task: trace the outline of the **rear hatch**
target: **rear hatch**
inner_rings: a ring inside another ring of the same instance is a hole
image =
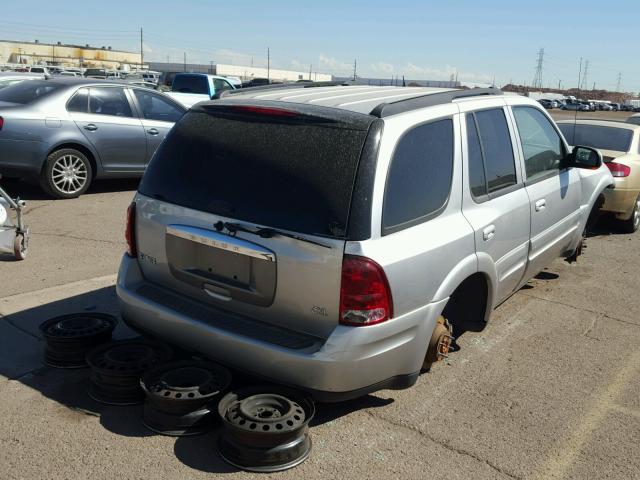
[[[293,330],[321,337],[327,337],[338,323],[342,261],[352,198],[359,162],[373,117],[324,108],[268,102],[244,104],[228,100],[198,105],[178,122],[152,160],[141,183],[136,201],[137,215],[136,233],[140,265],[146,279],[208,305]]]

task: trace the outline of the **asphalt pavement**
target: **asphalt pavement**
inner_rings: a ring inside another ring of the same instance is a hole
[[[30,257],[22,263],[0,256],[0,477],[4,479],[165,479],[245,478],[320,479],[336,478],[469,479],[640,479],[640,295],[640,235],[621,234],[606,221],[588,241],[588,249],[575,265],[558,260],[496,310],[483,332],[465,332],[457,341],[461,349],[420,377],[415,387],[402,391],[384,391],[344,404],[320,405],[311,428],[313,450],[309,460],[291,471],[268,475],[242,473],[224,463],[215,452],[216,433],[178,439],[152,434],[140,424],[141,407],[106,407],[87,398],[88,370],[59,370],[44,366],[38,324],[53,315],[79,311],[117,312],[114,289],[115,274],[125,245],[123,234],[126,209],[136,182],[102,182],[78,200],[56,201],[45,198],[36,188],[18,182],[7,187],[29,200],[26,216],[32,232]],[[133,335],[121,325],[116,332],[117,339]]]

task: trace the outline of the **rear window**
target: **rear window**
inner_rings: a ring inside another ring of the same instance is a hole
[[[276,117],[248,113],[232,114],[190,111],[176,125],[155,155],[147,169],[139,188],[140,193],[163,201],[252,223],[304,233],[338,237],[345,235],[355,178],[360,156],[367,134],[366,130],[353,128],[348,124],[308,116]]]
[[[633,131],[625,128],[620,128],[592,125],[564,123],[558,125],[568,143],[573,146],[587,146],[598,149],[628,152],[632,141]]]
[[[208,79],[207,77],[200,75],[177,75],[174,79],[172,85],[172,91],[185,93],[202,94],[209,94]]]
[[[48,81],[33,81],[23,81],[9,86],[0,90],[0,101],[9,102],[19,104],[27,104],[32,102],[39,98],[49,94],[61,87],[59,84],[52,83]]]

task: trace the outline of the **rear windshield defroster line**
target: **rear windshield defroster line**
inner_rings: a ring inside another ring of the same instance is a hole
[[[360,155],[367,136],[366,129],[353,129],[331,122],[312,121],[307,115],[267,118],[263,116],[228,114],[224,112],[206,112],[195,110],[187,113],[175,126],[152,160],[139,187],[141,194],[182,206],[256,224],[302,233],[340,238],[345,236],[353,188]]]

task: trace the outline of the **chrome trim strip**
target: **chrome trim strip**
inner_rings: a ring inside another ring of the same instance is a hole
[[[195,227],[174,224],[166,226],[166,234],[171,235],[215,248],[272,262],[275,262],[275,254],[271,251],[248,241],[220,233]]]

